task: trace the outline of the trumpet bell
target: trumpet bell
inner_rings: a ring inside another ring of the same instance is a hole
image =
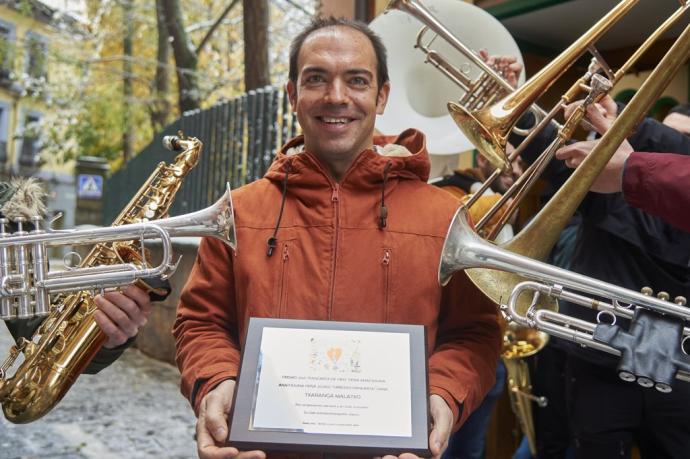
[[[441,285],[446,285],[456,271],[464,270],[472,282],[481,292],[498,305],[506,304],[515,286],[524,281],[524,277],[518,273],[500,270],[495,268],[503,268],[494,261],[503,258],[510,258],[514,255],[505,249],[484,240],[476,234],[468,217],[465,207],[459,207],[449,228],[442,251],[438,274],[438,280]],[[503,348],[503,353],[506,358],[523,357],[537,353],[548,341],[548,334],[516,325],[510,325]],[[530,308],[558,311],[557,301],[544,295],[536,299],[521,297],[516,308],[524,316]],[[519,256],[515,255],[515,262],[511,259],[508,263],[514,268],[518,268]]]
[[[237,241],[233,206],[229,184],[227,184],[225,194],[212,205],[204,209],[191,213],[156,221],[156,224],[169,232],[171,236],[198,236],[213,237],[220,240],[233,249],[237,250]]]

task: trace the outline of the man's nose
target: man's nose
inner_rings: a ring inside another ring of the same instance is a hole
[[[328,85],[327,92],[325,96],[326,101],[333,104],[344,104],[347,100],[347,88],[343,81],[338,80],[340,79],[335,79]]]

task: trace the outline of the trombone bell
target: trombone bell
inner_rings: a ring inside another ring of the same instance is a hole
[[[450,115],[462,132],[492,165],[496,168],[506,171],[510,170],[510,162],[506,154],[506,138],[495,134],[484,126],[494,126],[497,124],[495,120],[492,122],[480,121],[472,112],[461,105],[454,102],[449,102],[447,106]],[[474,110],[475,113],[481,114],[483,112]]]

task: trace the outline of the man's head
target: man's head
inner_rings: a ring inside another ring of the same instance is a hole
[[[366,25],[352,21],[331,18],[316,20],[294,39],[291,47],[289,79],[287,89],[292,107],[296,113],[305,137],[305,147],[329,166],[349,164],[360,152],[372,145],[375,117],[383,112],[387,99],[390,85],[388,78],[385,49],[379,39]]]
[[[682,104],[676,106],[670,110],[668,115],[664,118],[663,123],[664,124],[675,129],[680,132],[686,135],[690,135],[690,104]]]
[[[518,158],[511,162],[511,169],[501,174],[493,183],[491,187],[492,190],[499,193],[505,193],[522,174],[524,170],[523,164],[521,158]],[[481,155],[477,155],[476,159],[478,168],[480,169],[484,177],[487,178],[494,172],[495,168],[488,160]],[[511,155],[515,148],[509,143],[507,143],[506,148],[507,155]]]

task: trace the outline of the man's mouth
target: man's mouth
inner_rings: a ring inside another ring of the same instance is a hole
[[[317,119],[322,122],[329,124],[336,125],[344,125],[354,120],[352,118],[344,117],[334,117],[318,116]]]

